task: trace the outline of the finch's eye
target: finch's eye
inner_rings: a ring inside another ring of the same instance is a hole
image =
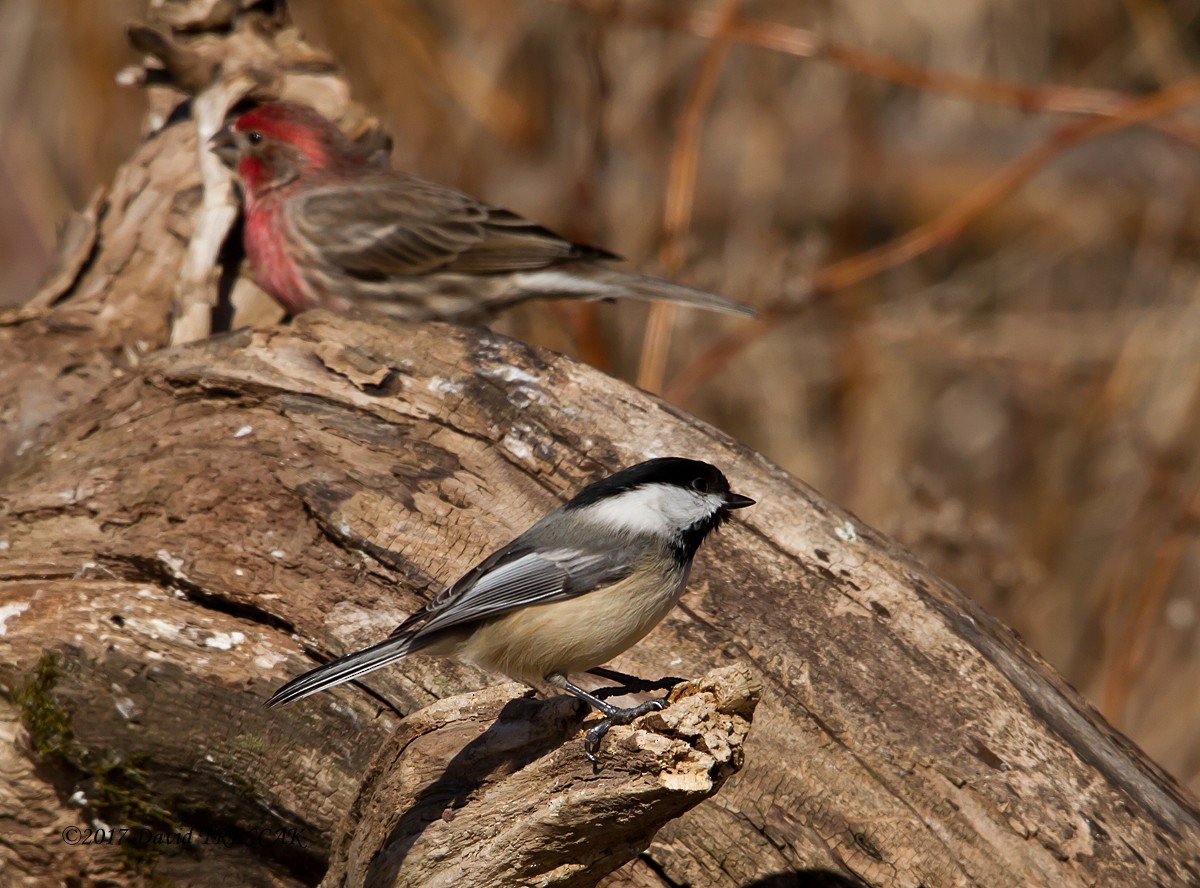
[[[257,131],[252,131],[247,134],[247,139],[253,146],[261,143],[263,139],[262,133]]]
[[[694,490],[702,494],[707,494],[709,491],[709,484],[706,478],[695,478],[691,485]]]

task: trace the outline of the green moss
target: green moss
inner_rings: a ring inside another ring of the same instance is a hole
[[[255,782],[250,778],[242,774],[228,773],[226,777],[230,784],[237,788],[246,796],[256,798],[260,795],[259,788]]]
[[[137,757],[124,761],[111,757],[98,763],[93,770],[91,803],[98,809],[124,825],[146,827],[156,830],[183,830],[183,826],[170,811],[155,803],[152,788],[141,766],[145,758]]]
[[[57,703],[51,693],[62,673],[60,656],[54,652],[44,652],[29,678],[13,690],[12,698],[22,713],[22,721],[29,734],[32,746],[41,759],[53,762],[73,764],[86,754],[73,737],[69,713]]]
[[[125,760],[110,756],[93,766],[89,803],[110,822],[131,828],[135,834],[145,829],[155,832],[182,832],[186,828],[170,811],[155,802],[152,786],[141,766],[145,758],[137,757]],[[160,852],[153,844],[140,845],[133,842],[125,842],[121,846],[123,856],[130,865],[139,870],[150,871],[157,862]]]
[[[144,756],[122,759],[113,753],[99,760],[74,738],[70,713],[54,697],[53,690],[63,674],[61,658],[56,652],[47,652],[42,655],[29,678],[12,690],[12,698],[18,707],[35,752],[41,760],[70,768],[78,774],[78,782],[86,787],[89,806],[106,821],[117,827],[144,828],[153,832],[182,830],[183,826],[170,811],[157,803],[153,789],[143,768]],[[120,847],[128,865],[147,874],[154,866],[161,852],[152,845],[144,846],[124,841]]]
[[[241,733],[234,738],[233,744],[238,748],[248,752],[259,753],[265,752],[266,746],[262,737],[254,734]]]

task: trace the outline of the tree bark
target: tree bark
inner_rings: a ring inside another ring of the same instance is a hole
[[[578,743],[563,740],[577,734],[581,703],[564,695],[545,706],[521,698],[523,686],[511,684],[437,702],[404,720],[373,761],[340,831],[324,886],[385,885],[478,885],[541,884],[591,886],[645,849],[661,826],[713,793],[741,765],[746,734],[761,688],[749,667],[740,664],[711,672],[705,679],[676,687],[666,710],[638,721],[639,730],[613,729],[602,752],[603,767],[594,769],[579,753]]]
[[[167,73],[196,94],[185,107],[156,90],[151,118],[162,123],[74,231],[54,278],[32,304],[2,318],[0,493],[0,726],[0,872],[31,884],[126,882],[166,877],[180,884],[316,884],[329,868],[329,883],[490,884],[509,877],[539,884],[588,884],[622,858],[639,857],[603,882],[611,886],[819,884],[925,885],[1194,885],[1200,882],[1200,818],[1195,801],[1106,723],[1012,634],[892,543],[723,434],[598,371],[480,330],[311,313],[290,325],[217,334],[248,307],[221,258],[228,184],[208,162],[201,143],[230,103],[251,87],[339,105],[347,94],[333,69],[281,22],[222,3],[167,6],[232,17],[159,29]],[[423,657],[277,711],[261,707],[270,691],[314,662],[381,638],[431,595],[588,481],[648,456],[668,453],[710,460],[758,502],[703,550],[681,607],[614,666],[648,676],[740,667],[689,687],[679,705],[610,735],[600,775],[583,768],[574,703],[513,701],[517,690],[456,662]],[[217,846],[67,845],[64,839],[103,820],[150,835],[220,836]],[[440,781],[465,754],[470,791]],[[762,701],[746,736],[754,685],[741,666],[762,678]]]

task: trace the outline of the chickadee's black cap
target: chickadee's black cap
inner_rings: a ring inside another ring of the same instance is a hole
[[[729,482],[720,470],[706,462],[679,457],[661,457],[642,462],[591,484],[581,490],[564,508],[571,509],[581,508],[612,496],[650,484],[665,484],[694,490],[702,494],[717,493],[725,495],[726,508],[734,509],[752,505],[754,501],[738,494],[731,494]]]

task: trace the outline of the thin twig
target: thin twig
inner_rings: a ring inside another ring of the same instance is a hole
[[[768,49],[799,57],[828,60],[854,71],[921,90],[1016,107],[1021,109],[1104,115],[1113,113],[1132,96],[1117,91],[1059,86],[1031,86],[931,70],[823,38],[813,31],[778,23],[740,18],[726,37],[730,42]],[[556,0],[618,24],[655,27],[682,32],[708,39],[714,38],[720,30],[719,14],[707,11],[684,11],[642,8],[625,4],[590,0]]]
[[[965,227],[1010,195],[1063,152],[1081,142],[1158,117],[1200,98],[1200,76],[1187,79],[1143,98],[1127,100],[1120,112],[1110,116],[1093,116],[1065,124],[1038,145],[995,172],[968,195],[934,219],[878,247],[818,269],[811,279],[812,296],[820,297],[844,290],[942,245],[959,235]],[[804,305],[776,303],[761,311],[759,320],[744,324],[699,356],[671,381],[664,394],[674,403],[684,403],[698,387],[744,347],[801,309]]]
[[[666,237],[661,259],[668,277],[674,276],[683,264],[684,246],[693,211],[701,134],[730,42],[729,36],[737,22],[742,0],[725,0],[718,12],[714,33],[702,56],[681,114],[671,159],[664,219]],[[676,306],[665,303],[656,303],[651,306],[636,382],[646,391],[659,392],[663,386]]]

